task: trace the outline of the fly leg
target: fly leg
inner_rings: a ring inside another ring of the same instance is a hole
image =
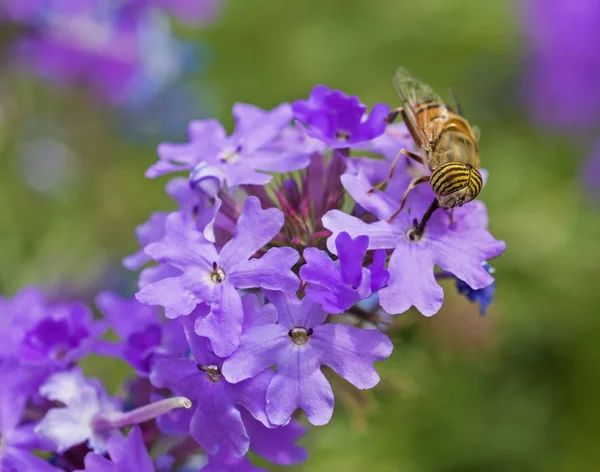
[[[395,109],[391,112],[389,114],[385,119],[385,122],[391,125],[402,112],[404,110],[400,107]]]
[[[401,149],[394,160],[389,173],[387,177],[381,182],[368,190],[368,194],[371,194],[376,191],[379,190],[389,182],[393,176],[394,172],[399,160],[402,155],[406,156],[422,164],[424,160],[420,156],[405,149]]]
[[[414,229],[414,233],[419,239],[423,235],[426,225],[429,220],[435,211],[439,208],[439,203],[436,197],[423,216],[421,220]]]
[[[418,177],[411,182],[405,192],[401,201],[400,207],[389,217],[387,221],[390,222],[401,212],[404,207],[410,191],[417,186],[422,183],[430,181],[430,176],[428,175],[426,176]]]

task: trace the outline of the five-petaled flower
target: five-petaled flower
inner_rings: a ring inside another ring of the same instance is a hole
[[[331,387],[321,370],[322,365],[328,366],[360,390],[374,387],[380,380],[372,362],[386,359],[392,352],[392,343],[386,335],[376,330],[366,330],[344,324],[324,323],[328,314],[317,304],[306,297],[300,301],[294,293],[268,292],[267,297],[278,310],[278,322],[255,326],[242,335],[240,347],[223,364],[222,373],[229,382],[244,382],[263,372],[273,372],[268,367],[276,365],[276,371],[266,390],[267,412],[270,421],[277,425],[287,424],[295,410],[300,407],[313,425],[328,424],[333,412],[334,399]]]
[[[200,302],[210,305],[210,312],[196,323],[196,330],[198,334],[209,338],[215,354],[223,357],[232,353],[238,347],[243,318],[240,295],[236,289],[259,287],[264,289],[294,291],[298,288],[298,278],[290,269],[298,260],[298,253],[292,248],[272,248],[259,258],[251,258],[276,235],[283,224],[283,214],[277,209],[262,210],[256,197],[248,197],[238,222],[235,236],[218,252],[213,244],[207,242],[190,221],[175,213],[168,217],[165,239],[146,246],[146,252],[158,262],[171,265],[182,271],[181,275],[166,278],[146,285],[138,292],[137,297],[142,303],[165,306],[167,317],[172,318],[191,313]]]

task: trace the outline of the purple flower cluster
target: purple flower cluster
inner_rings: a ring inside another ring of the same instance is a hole
[[[40,77],[65,85],[83,84],[100,100],[116,105],[139,105],[150,101],[173,83],[191,64],[191,46],[176,39],[170,27],[167,15],[171,14],[188,22],[200,23],[212,20],[218,12],[219,0],[120,0],[114,1],[94,0],[5,0],[0,7],[0,20],[15,22],[24,25],[24,34],[15,45],[12,57],[20,64]]]
[[[250,451],[276,464],[289,465],[304,461],[307,453],[295,443],[305,430],[298,421],[303,415],[312,426],[327,425],[334,413],[335,393],[329,378],[337,374],[357,389],[373,389],[380,380],[374,364],[391,356],[393,345],[379,320],[415,308],[428,317],[442,308],[443,290],[438,281],[452,277],[459,291],[486,309],[495,290],[487,261],[501,254],[505,246],[488,232],[485,206],[477,201],[451,211],[439,210],[419,224],[436,196],[427,187],[411,191],[405,210],[391,219],[411,178],[427,171],[411,162],[401,162],[385,191],[368,191],[388,174],[397,150],[411,146],[405,126],[388,124],[389,107],[377,104],[369,113],[357,98],[318,85],[307,100],[265,111],[251,105],[236,104],[232,110],[237,124],[230,137],[215,119],[190,123],[188,144],[160,144],[158,161],[146,172],[150,178],[183,170],[188,176],[170,179],[166,190],[179,207],[171,213],[157,212],[136,230],[141,249],[123,260],[127,268],[140,271],[135,298],[127,299],[105,291],[95,298],[101,322],[81,303],[48,304],[39,291],[27,288],[10,299],[0,299],[0,322],[7,337],[0,342],[0,373],[5,380],[0,388],[0,412],[11,411],[0,418],[0,462],[2,470],[127,471],[258,471],[247,456]],[[135,371],[135,377],[122,387],[119,397],[109,395],[98,380],[87,378],[76,363],[88,353],[124,359]],[[33,451],[50,451],[50,462],[43,462]],[[108,327],[116,337],[100,337]],[[125,437],[122,428],[134,426]]]

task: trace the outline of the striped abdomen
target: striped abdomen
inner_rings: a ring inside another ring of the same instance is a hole
[[[435,194],[439,196],[447,196],[464,189],[469,191],[467,193],[469,197],[466,201],[470,201],[480,193],[482,186],[482,179],[480,173],[472,165],[459,162],[449,162],[436,167],[431,175],[430,182],[431,187]]]

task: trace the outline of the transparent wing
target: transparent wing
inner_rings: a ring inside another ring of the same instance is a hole
[[[426,143],[429,139],[430,113],[418,112],[423,110],[425,104],[434,103],[439,114],[440,110],[447,115],[448,110],[442,99],[439,96],[429,85],[417,79],[405,69],[401,67],[396,70],[393,78],[393,82],[397,92],[402,102],[403,108],[406,116],[410,122],[406,126],[411,126],[421,139],[421,142]]]

